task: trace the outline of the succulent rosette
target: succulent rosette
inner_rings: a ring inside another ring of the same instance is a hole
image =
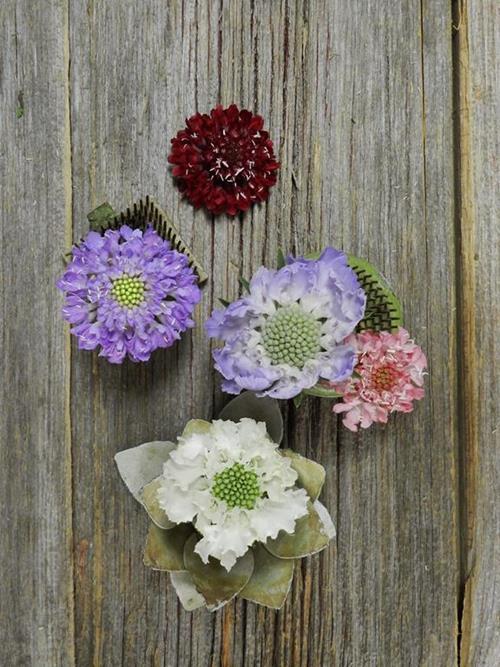
[[[172,249],[170,244],[149,226],[145,231],[124,225],[117,229],[108,229],[103,234],[91,230],[80,244],[73,247],[71,260],[56,285],[64,294],[63,316],[72,326],[71,331],[78,339],[79,348],[89,350],[99,348],[101,356],[113,363],[120,363],[127,357],[136,362],[147,361],[154,350],[171,346],[185,330],[194,325],[192,318],[193,311],[201,296],[198,279],[185,254]]]
[[[215,368],[224,376],[222,387],[225,392],[236,394],[245,389],[280,399],[289,399],[314,386],[322,379],[331,382],[341,382],[351,376],[355,361],[354,347],[344,339],[353,331],[364,316],[366,296],[344,253],[333,248],[326,248],[317,259],[296,258],[290,257],[282,268],[273,270],[261,267],[249,283],[248,293],[222,309],[215,310],[205,325],[209,337],[223,340],[224,346],[214,351]]]
[[[181,602],[187,610],[204,607],[214,611],[236,596],[273,608],[280,608],[286,599],[297,560],[325,548],[335,533],[332,521],[325,507],[317,500],[325,478],[325,471],[321,466],[289,450],[279,449],[283,429],[280,412],[274,400],[258,398],[246,392],[230,403],[216,421],[190,420],[176,443],[152,442],[118,453],[115,458],[120,474],[133,495],[144,506],[152,521],[147,540],[144,559],[146,565],[156,570],[168,571]]]
[[[276,183],[276,176],[279,165],[274,156],[273,144],[264,128],[263,118],[233,104],[227,108],[217,107],[208,114],[196,114],[186,120],[186,126],[171,140],[172,150],[168,160],[174,166],[172,172],[183,195],[197,208],[203,207],[215,215],[223,213],[233,216],[250,208],[253,204],[265,201],[268,197],[270,188]]]

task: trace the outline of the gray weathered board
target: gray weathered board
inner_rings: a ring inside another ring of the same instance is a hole
[[[281,666],[496,667],[499,663],[499,457],[496,424],[498,383],[493,363],[499,347],[492,333],[499,276],[496,240],[498,217],[498,87],[498,3],[492,0],[234,0],[3,0],[0,4],[0,167],[2,344],[0,349],[2,412],[0,472],[0,665],[10,666]],[[311,397],[298,409],[284,404],[288,445],[322,462],[328,471],[322,499],[336,520],[338,536],[330,549],[301,563],[286,607],[277,613],[239,601],[216,613],[182,611],[165,575],[145,569],[141,552],[149,521],[121,484],[112,459],[116,451],[147,440],[174,438],[189,417],[211,418],[225,403],[201,324],[221,296],[237,296],[240,276],[249,276],[261,263],[273,264],[278,248],[300,252],[317,250],[329,242],[375,263],[399,292],[410,331],[427,351],[430,363],[426,397],[411,415],[398,415],[385,427],[354,435],[341,428],[328,403]],[[169,213],[210,275],[196,319],[198,326],[170,351],[156,353],[151,364],[112,366],[91,353],[78,351],[60,317],[61,297],[53,286],[65,251],[87,230],[86,213],[107,198],[119,210],[148,193]],[[210,219],[181,200],[167,168],[169,141],[188,115],[219,103],[238,103],[264,115],[283,167],[268,203],[239,219]]]

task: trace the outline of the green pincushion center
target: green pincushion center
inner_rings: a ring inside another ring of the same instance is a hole
[[[218,499],[225,501],[230,508],[239,507],[243,509],[253,509],[257,500],[262,496],[256,473],[239,463],[226,468],[215,475],[211,491],[212,495]]]
[[[267,321],[262,335],[264,347],[272,362],[276,364],[287,364],[301,369],[309,359],[314,358],[320,349],[320,322],[297,307],[281,308]]]
[[[119,278],[113,280],[111,292],[112,297],[121,305],[128,308],[138,307],[144,300],[146,286],[143,280],[134,276],[129,276],[125,274]]]

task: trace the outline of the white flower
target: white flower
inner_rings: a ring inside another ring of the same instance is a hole
[[[287,458],[280,455],[278,447],[267,435],[265,424],[246,418],[237,423],[228,421],[214,421],[205,432],[198,432],[179,438],[179,444],[165,463],[158,498],[159,503],[173,523],[192,522],[202,537],[194,549],[206,564],[210,556],[216,558],[229,571],[252,544],[276,537],[281,530],[293,534],[297,519],[307,514],[308,495],[304,489],[293,488],[298,476]]]

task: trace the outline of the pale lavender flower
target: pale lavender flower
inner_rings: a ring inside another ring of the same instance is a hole
[[[224,343],[223,347],[214,351],[215,368],[226,378],[221,386],[225,392],[237,394],[245,389],[277,398],[288,399],[313,386],[321,379],[336,383],[351,376],[355,360],[354,348],[343,342],[363,317],[367,298],[359,284],[355,272],[348,266],[345,254],[332,248],[326,248],[319,259],[289,258],[287,265],[277,271],[261,267],[251,281],[248,294],[235,301],[223,310],[215,310],[205,325],[209,337],[221,339]]]

